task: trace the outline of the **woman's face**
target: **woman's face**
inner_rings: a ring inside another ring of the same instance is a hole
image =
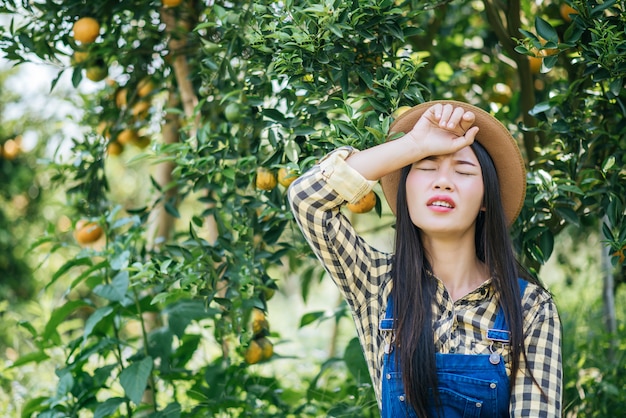
[[[427,235],[445,234],[450,238],[454,233],[461,234],[473,229],[477,215],[483,207],[484,186],[480,164],[472,149],[468,146],[452,154],[440,156],[428,157],[413,164],[406,179],[406,192],[408,209],[412,222]]]

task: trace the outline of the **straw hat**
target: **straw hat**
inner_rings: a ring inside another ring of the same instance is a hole
[[[474,113],[475,121],[474,125],[480,128],[475,140],[484,147],[493,160],[499,181],[501,196],[505,214],[509,224],[513,223],[519,214],[523,205],[526,191],[526,174],[524,161],[516,142],[506,127],[494,117],[484,110],[467,103],[449,100],[439,100],[423,103],[413,107],[405,112],[392,123],[388,138],[397,133],[408,133],[427,109],[438,103],[458,106]],[[393,213],[396,214],[396,198],[402,170],[398,170],[383,177],[380,181],[384,195]]]

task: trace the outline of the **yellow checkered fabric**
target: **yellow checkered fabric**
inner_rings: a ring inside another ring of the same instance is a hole
[[[381,396],[381,375],[386,335],[379,330],[379,322],[384,316],[384,310],[392,285],[390,273],[394,255],[372,248],[357,234],[348,220],[339,210],[346,201],[356,201],[373,187],[374,182],[368,181],[344,162],[355,150],[346,146],[333,151],[291,185],[288,196],[296,220],[309,244],[349,304],[380,408]],[[527,363],[521,358],[519,372],[514,383],[510,404],[511,417],[560,417],[562,392],[561,345],[561,326],[556,307],[550,295],[540,287],[530,283],[522,298],[524,322],[524,341],[527,354]],[[486,339],[487,330],[493,327],[498,309],[497,299],[490,280],[458,301],[451,300],[443,284],[439,281],[433,305],[433,325],[436,351],[442,353],[473,354],[490,354],[490,342]],[[510,375],[509,354],[507,344],[496,347],[506,361],[507,371]],[[539,385],[533,383],[529,369]]]

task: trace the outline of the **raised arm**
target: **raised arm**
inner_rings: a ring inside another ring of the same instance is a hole
[[[466,112],[463,108],[450,105],[436,104],[429,108],[416,123],[412,130],[399,138],[362,151],[352,155],[346,160],[348,164],[369,180],[376,180],[409,164],[430,156],[450,154],[472,143],[478,131],[478,127],[473,126],[475,115],[471,112]]]

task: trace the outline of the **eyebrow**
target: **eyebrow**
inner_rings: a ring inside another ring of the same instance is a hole
[[[456,159],[455,158],[454,163],[458,165],[468,165],[473,167],[477,167],[479,166],[471,161],[463,159]],[[435,162],[441,159],[443,157],[439,156],[428,156],[421,160],[416,162],[417,164],[418,162],[427,160],[430,161],[435,161]]]

